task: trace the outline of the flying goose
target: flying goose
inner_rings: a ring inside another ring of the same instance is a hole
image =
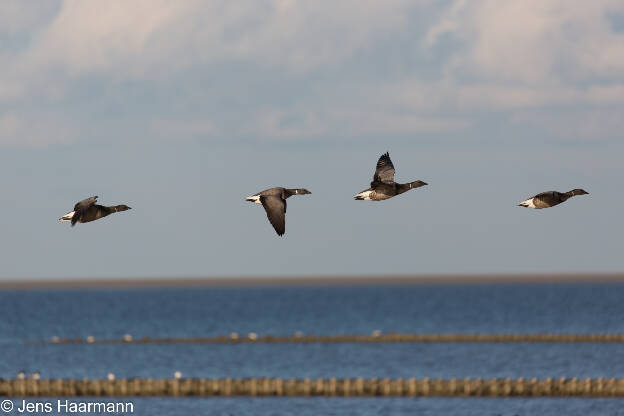
[[[395,170],[388,152],[379,157],[373,179],[370,185],[371,187],[353,196],[357,200],[366,200],[379,201],[391,198],[412,189],[427,185],[427,183],[419,180],[404,184],[399,184],[394,181]]]
[[[96,204],[98,196],[92,196],[75,204],[73,211],[69,212],[59,219],[59,221],[71,221],[72,228],[77,222],[84,223],[93,221],[114,213],[131,209],[131,208],[126,205],[106,206],[98,205]]]
[[[540,193],[520,203],[519,206],[527,207],[537,209],[548,208],[559,204],[576,195],[583,195],[589,193],[582,189],[574,189],[570,191],[563,193],[555,191],[548,191]]]
[[[246,198],[246,200],[263,206],[270,222],[279,236],[282,236],[285,232],[285,227],[286,199],[293,195],[311,194],[311,192],[306,189],[296,188],[298,189],[289,189],[281,187],[274,187],[250,196]]]

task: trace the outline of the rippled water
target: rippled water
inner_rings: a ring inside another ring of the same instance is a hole
[[[624,332],[624,284],[539,285],[453,285],[364,287],[210,288],[168,288],[156,289],[9,291],[0,292],[0,353],[0,377],[11,378],[19,371],[40,371],[43,378],[97,378],[112,372],[118,377],[170,377],[177,369],[186,377],[282,377],[286,378],[351,377],[484,377],[624,377],[624,348],[621,344],[386,344],[92,345],[23,345],[24,340],[48,340],[53,336],[72,337],[121,338],[126,332],[136,337],[191,337],[254,332],[261,334],[291,334],[297,331],[316,334],[368,334],[375,330],[420,333],[569,333]],[[187,415],[192,414],[371,414],[464,414],[469,415],[558,414],[623,414],[624,400],[591,399],[331,398],[135,398],[135,414]]]

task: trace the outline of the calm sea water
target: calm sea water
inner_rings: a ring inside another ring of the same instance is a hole
[[[368,334],[375,330],[418,333],[624,333],[624,284],[536,285],[507,284],[503,285],[459,285],[348,287],[228,288],[161,288],[157,289],[0,291],[0,377],[13,378],[20,369],[28,373],[40,371],[43,378],[104,378],[110,371],[118,377],[171,377],[175,371],[181,371],[184,377],[281,377],[285,378],[352,377],[458,377],[624,377],[624,346],[617,344],[378,344],[104,345],[23,345],[26,340],[49,340],[52,336],[73,337],[120,338],[127,333],[137,337],[192,337],[225,334],[232,332],[284,335],[299,332],[317,334]],[[624,414],[624,399],[504,399],[390,398],[386,399],[328,398],[170,398],[136,399],[134,414],[189,415],[193,414],[240,415],[396,414],[525,415]]]

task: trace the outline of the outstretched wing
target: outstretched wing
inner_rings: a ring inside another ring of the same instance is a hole
[[[92,196],[81,201],[75,204],[74,209],[74,214],[71,219],[71,225],[74,226],[80,219],[83,213],[97,202],[97,196]]]
[[[373,179],[374,182],[382,182],[390,184],[394,183],[394,178],[395,170],[391,160],[388,151],[379,158],[377,163],[376,170]]]
[[[88,198],[87,198],[75,204],[74,209],[74,211],[83,210],[96,203],[97,201],[98,196],[93,196]]]
[[[260,201],[266,212],[269,220],[272,225],[279,236],[282,236],[285,232],[285,223],[286,201],[278,196],[274,196],[260,196]]]

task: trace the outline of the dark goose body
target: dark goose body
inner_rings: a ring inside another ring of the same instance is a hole
[[[581,189],[576,189],[563,193],[556,191],[547,191],[536,195],[520,203],[519,206],[527,207],[537,209],[548,208],[564,202],[570,198],[577,195],[584,195],[589,193]]]
[[[104,206],[96,204],[98,196],[92,196],[81,201],[75,204],[74,210],[59,219],[61,221],[71,221],[71,225],[74,226],[77,222],[84,223],[94,221],[114,213],[132,209],[126,205]]]
[[[427,183],[419,180],[403,184],[397,183],[394,180],[395,169],[387,151],[378,160],[374,176],[369,188],[353,196],[357,200],[366,200],[379,201],[391,198],[412,189],[427,185]]]
[[[280,187],[274,187],[255,194],[246,198],[246,200],[263,206],[270,222],[279,236],[283,236],[285,232],[285,217],[287,206],[286,199],[293,195],[311,194],[311,192],[306,189],[300,188],[294,188],[292,189]]]

